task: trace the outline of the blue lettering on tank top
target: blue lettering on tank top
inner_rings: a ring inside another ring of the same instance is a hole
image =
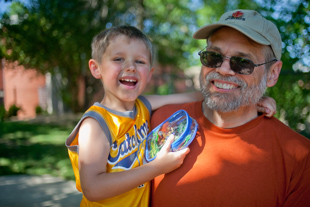
[[[112,169],[121,169],[126,170],[131,169],[133,165],[136,161],[141,165],[139,158],[143,155],[146,139],[145,141],[148,131],[148,125],[147,120],[138,130],[135,124],[134,126],[134,130],[135,134],[131,136],[130,137],[129,133],[125,134],[125,140],[121,143],[118,146],[116,141],[112,143],[111,150],[117,152],[117,155],[114,157],[111,156],[111,153],[109,154],[108,163],[113,166]]]

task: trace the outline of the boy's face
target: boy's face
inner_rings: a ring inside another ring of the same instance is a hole
[[[94,68],[90,61],[89,65],[92,73],[95,78],[102,80],[105,93],[104,100],[106,104],[117,102],[131,102],[136,100],[136,99],[143,91],[150,79],[154,68],[151,68],[150,52],[142,40],[130,39],[124,35],[118,35],[110,41],[109,45],[102,57],[102,62],[100,63],[95,62],[97,68]]]

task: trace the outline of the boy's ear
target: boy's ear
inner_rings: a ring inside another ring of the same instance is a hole
[[[89,62],[89,68],[91,72],[91,74],[92,74],[94,78],[99,79],[101,78],[101,75],[98,63],[93,59],[90,59]]]
[[[269,72],[268,71],[267,83],[267,87],[272,87],[277,83],[279,75],[280,75],[281,67],[282,69],[282,63],[283,65],[282,61],[278,60],[280,61],[278,61],[271,66]]]
[[[155,67],[151,68],[149,76],[147,81],[149,82],[151,79],[154,69],[154,68]]]

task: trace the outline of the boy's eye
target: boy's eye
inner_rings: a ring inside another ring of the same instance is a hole
[[[140,60],[137,60],[136,63],[141,64],[145,64],[145,62]]]
[[[117,58],[112,59],[115,61],[122,61],[124,59],[119,57]]]

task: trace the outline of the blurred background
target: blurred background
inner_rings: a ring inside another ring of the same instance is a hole
[[[138,27],[151,38],[156,49],[156,57],[155,73],[144,94],[165,94],[199,90],[198,78],[200,66],[198,52],[206,46],[205,40],[193,40],[192,35],[199,27],[216,21],[224,12],[238,8],[256,10],[276,24],[282,36],[283,66],[278,83],[273,88],[269,88],[265,95],[273,97],[277,103],[277,112],[276,117],[296,131],[310,138],[310,8],[309,0],[146,0],[15,0],[0,0],[0,128],[0,175],[24,174],[39,175],[49,174],[71,180],[74,178],[64,142],[83,112],[96,101],[100,101],[103,95],[100,81],[93,78],[87,68],[91,53],[90,45],[94,35],[107,28],[117,25],[132,25]]]

